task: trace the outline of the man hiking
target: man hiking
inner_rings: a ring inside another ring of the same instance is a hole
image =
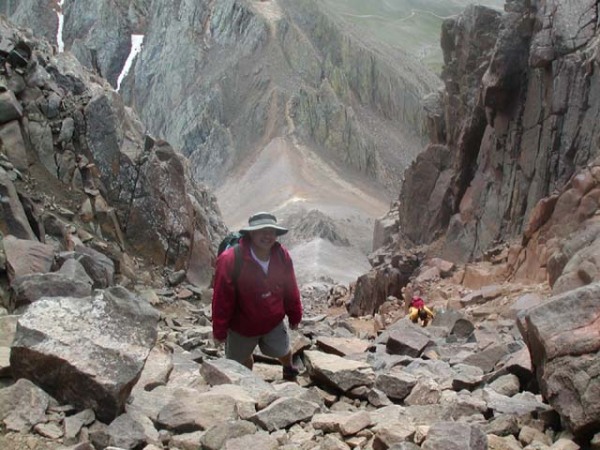
[[[302,304],[291,257],[286,249],[277,241],[277,237],[287,233],[287,229],[277,224],[276,217],[270,213],[260,212],[249,217],[248,225],[240,230],[242,236],[238,243],[224,251],[217,259],[212,304],[212,315],[213,337],[219,343],[225,342],[226,357],[237,361],[250,369],[253,367],[253,352],[257,345],[265,355],[276,358],[280,361],[283,367],[283,379],[294,380],[299,372],[293,365],[288,328],[283,319],[288,316],[289,328],[296,329],[302,318]]]

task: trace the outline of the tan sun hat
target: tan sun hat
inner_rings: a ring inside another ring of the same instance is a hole
[[[277,224],[277,218],[272,214],[265,212],[259,212],[251,216],[248,221],[248,226],[247,226],[239,230],[243,234],[252,231],[267,228],[271,228],[276,230],[276,234],[279,236],[286,234],[289,230]]]

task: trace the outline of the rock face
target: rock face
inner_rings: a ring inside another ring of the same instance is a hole
[[[296,144],[304,144],[372,178],[393,186],[397,177],[385,169],[385,163],[402,161],[405,166],[412,157],[410,146],[419,142],[418,134],[408,131],[421,128],[420,97],[435,86],[436,80],[406,56],[404,66],[397,66],[377,56],[359,39],[343,33],[328,13],[313,0],[266,2],[231,0],[216,2],[185,1],[159,4],[152,9],[142,51],[122,88],[126,101],[136,108],[151,131],[167,139],[191,158],[196,178],[217,186],[222,175],[277,137],[288,137]],[[375,119],[387,125],[378,129],[383,133],[377,137],[367,126]]]
[[[118,286],[86,298],[64,297],[42,299],[31,305],[18,322],[16,335],[12,346],[10,362],[14,378],[27,378],[64,403],[72,403],[83,409],[92,408],[101,420],[111,421],[121,413],[133,386],[139,377],[145,361],[155,343],[157,335],[156,325],[160,315],[143,300]]]
[[[22,0],[18,1],[4,0],[0,0],[0,13],[10,18],[12,22],[19,26],[30,28],[37,37],[42,38],[51,43],[56,43],[56,38],[58,30],[58,16],[55,11],[58,9],[56,2],[48,0],[44,1],[34,0]]]
[[[510,276],[515,280],[549,281],[556,294],[598,281],[600,272],[596,256],[598,243],[598,130],[596,126],[600,108],[596,90],[598,71],[598,31],[594,24],[596,2],[585,1],[574,5],[552,2],[510,1],[504,14],[483,7],[469,6],[461,16],[444,22],[441,41],[445,59],[443,76],[445,87],[441,94],[427,98],[428,125],[431,142],[407,170],[398,203],[385,219],[390,224],[383,238],[377,237],[384,245],[370,258],[375,273],[369,276],[377,281],[359,285],[355,297],[372,299],[370,304],[381,305],[385,300],[381,293],[388,293],[388,274],[394,262],[415,254],[435,254],[455,263],[477,259],[504,260],[509,268],[504,273],[488,274],[500,279]],[[578,21],[580,11],[588,11],[590,20]],[[373,312],[368,306],[353,312],[357,314]],[[502,251],[499,242],[509,248]]]
[[[82,1],[65,1],[64,6],[64,15],[63,38],[65,49],[71,51],[84,66],[96,72],[107,80],[113,87],[117,87],[117,81],[131,48],[131,41],[132,27],[127,15],[130,3],[135,3],[129,0],[120,0],[116,2],[86,0]]]
[[[600,104],[596,99],[597,35],[594,19],[578,22],[578,11],[594,11],[595,1],[578,2],[577,6],[554,1],[528,6],[529,2],[511,1],[504,16],[481,7],[471,7],[459,18],[445,22],[441,39],[446,63],[443,75],[446,87],[442,99],[445,121],[439,124],[433,142],[407,172],[401,196],[400,226],[407,238],[416,243],[429,243],[444,234],[443,257],[459,261],[480,256],[497,241],[515,238],[522,234],[539,201],[550,196],[597,156],[598,131],[592,124],[598,120]]]
[[[187,271],[188,280],[200,285],[210,283],[214,254],[213,243],[226,233],[214,197],[206,188],[193,183],[187,162],[169,143],[149,137],[137,117],[105,82],[87,71],[67,52],[55,56],[48,44],[31,40],[2,20],[0,30],[4,42],[1,79],[7,90],[0,95],[0,136],[4,144],[0,156],[0,191],[6,199],[1,206],[0,231],[22,239],[45,242],[59,250],[72,251],[81,240],[111,241],[100,244],[119,272],[123,256],[127,252],[150,258],[156,264]],[[52,211],[51,198],[58,195],[69,207]],[[33,175],[41,185],[37,186],[25,181]],[[111,283],[101,283],[104,288]]]

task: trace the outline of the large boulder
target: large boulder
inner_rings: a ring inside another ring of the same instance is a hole
[[[114,287],[103,291],[98,291],[91,297],[82,298],[68,297],[44,298],[31,305],[18,322],[17,330],[11,350],[10,362],[14,377],[29,379],[62,402],[73,404],[80,409],[93,408],[100,420],[108,423],[121,413],[132,388],[141,374],[146,359],[156,341],[158,314],[146,301],[120,287]]]
[[[523,312],[519,317],[519,327],[529,347],[537,379],[544,397],[561,416],[564,422],[576,436],[588,438],[600,428],[600,339],[598,339],[598,325],[600,321],[600,283],[595,283],[551,298],[546,302]]]

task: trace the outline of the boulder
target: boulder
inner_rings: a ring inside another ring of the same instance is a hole
[[[425,450],[488,450],[488,445],[487,438],[481,428],[471,424],[455,422],[439,422],[432,425],[428,432],[427,437],[421,448]]]
[[[543,396],[557,411],[566,424],[576,436],[588,437],[600,428],[600,374],[598,367],[600,352],[600,341],[598,337],[598,323],[600,323],[600,307],[598,301],[600,294],[600,283],[596,283],[549,298],[542,304],[522,312],[519,318],[520,329],[529,348],[535,373]]]
[[[16,383],[8,388],[0,389],[0,419],[6,429],[11,431],[28,432],[36,425],[47,421],[46,416],[46,412],[49,406],[59,404],[54,399],[41,389],[30,381],[26,379],[18,379]]]
[[[37,241],[18,239],[12,236],[6,236],[3,240],[8,275],[10,280],[14,280],[26,275],[36,273],[46,273],[51,271],[54,261],[54,249],[51,245],[43,244]]]
[[[11,349],[10,363],[14,376],[30,379],[62,402],[68,402],[82,409],[92,408],[100,420],[109,422],[122,412],[129,394],[140,374],[157,337],[156,325],[159,317],[158,313],[143,300],[120,287],[114,287],[103,291],[98,291],[91,297],[84,298],[68,297],[43,298],[30,306],[25,314],[19,318],[16,336]]]
[[[339,356],[327,354],[317,351],[306,351],[304,354],[308,371],[311,378],[345,392],[359,386],[365,386],[369,387],[373,386],[375,379],[375,374],[369,364],[363,362],[346,359]]]

